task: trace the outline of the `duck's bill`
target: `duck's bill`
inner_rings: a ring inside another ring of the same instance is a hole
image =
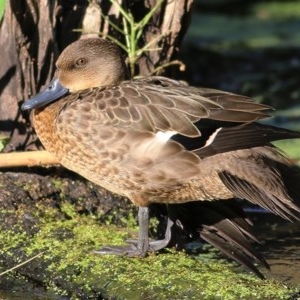
[[[68,88],[63,87],[57,78],[54,78],[50,83],[44,90],[39,93],[34,97],[26,101],[21,107],[22,110],[29,110],[39,108],[44,106],[54,101],[69,92]]]

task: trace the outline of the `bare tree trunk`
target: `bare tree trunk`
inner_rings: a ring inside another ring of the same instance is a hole
[[[37,92],[46,83],[52,78],[55,68],[54,64],[58,55],[66,45],[79,38],[93,35],[112,36],[124,43],[124,36],[113,28],[104,16],[108,16],[110,21],[122,28],[122,17],[117,5],[113,5],[109,0],[96,1],[80,0],[8,0],[7,5],[0,29],[0,46],[1,52],[0,77],[0,132],[11,139],[6,151],[29,149],[35,149],[40,146],[31,128],[28,115],[20,111],[20,104],[26,99]],[[145,52],[137,61],[136,66],[138,74],[143,75],[151,74],[154,70],[176,58],[179,51],[180,44],[189,24],[193,0],[165,0],[146,26],[142,36],[138,43],[140,47],[152,41],[151,47],[158,50]],[[141,20],[158,1],[152,0],[137,1],[129,0],[119,0],[120,5],[126,10],[130,10],[136,20]]]

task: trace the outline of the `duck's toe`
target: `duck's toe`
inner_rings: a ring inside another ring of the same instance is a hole
[[[133,240],[131,244],[131,242],[126,245],[120,246],[106,246],[104,247],[99,250],[95,250],[94,253],[104,255],[116,255],[132,257],[145,257],[148,251],[148,249],[138,247],[138,242],[134,243],[133,244]]]
[[[165,237],[164,239],[151,241],[149,243],[145,243],[138,240],[127,240],[126,243],[128,244],[121,246],[106,246],[98,250],[95,250],[94,253],[104,255],[116,255],[132,257],[144,257],[146,256],[148,252],[155,252],[161,250],[165,248],[169,245],[170,241],[169,237]]]

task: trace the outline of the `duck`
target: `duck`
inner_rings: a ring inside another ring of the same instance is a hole
[[[53,154],[62,165],[100,186],[129,199],[138,207],[139,230],[137,239],[122,246],[107,246],[95,252],[102,254],[114,254],[143,257],[150,251],[158,251],[168,246],[173,237],[172,230],[181,222],[182,228],[189,228],[189,215],[196,219],[195,210],[205,218],[209,218],[204,212],[213,216],[214,222],[197,223],[201,235],[213,244],[219,245],[227,255],[233,252],[226,242],[243,254],[232,257],[260,274],[247,259],[255,257],[266,266],[264,259],[251,248],[250,241],[256,240],[245,223],[243,214],[228,204],[233,199],[245,199],[291,221],[299,220],[300,206],[300,172],[293,162],[271,143],[276,140],[300,138],[299,132],[264,124],[259,121],[270,116],[271,107],[254,101],[249,97],[215,89],[194,87],[184,82],[161,76],[130,78],[121,50],[114,42],[100,38],[86,38],[74,42],[65,48],[57,60],[54,78],[41,92],[23,103],[22,110],[31,111],[31,119],[36,133],[46,150]],[[156,204],[165,205],[169,210],[165,239],[150,241],[148,232],[149,226],[149,207]],[[219,220],[225,220],[230,227],[228,235],[223,234],[226,229],[220,225]],[[238,221],[232,221],[237,216]]]

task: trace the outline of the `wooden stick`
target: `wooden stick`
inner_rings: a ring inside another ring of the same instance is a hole
[[[1,273],[0,272],[0,277],[20,267],[26,264],[35,259],[44,254],[44,251],[39,253],[38,254],[33,257],[32,257],[21,263]]]
[[[59,163],[55,157],[47,151],[28,151],[27,152],[23,152],[1,153],[0,156],[0,168],[18,167],[31,166],[35,166],[48,165],[59,164]]]

